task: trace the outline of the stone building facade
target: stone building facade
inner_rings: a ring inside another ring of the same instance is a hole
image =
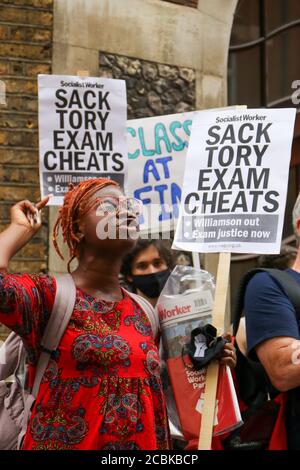
[[[87,1],[71,0],[59,0],[54,2],[53,63],[53,73],[77,74],[78,71],[87,70],[91,76],[103,76],[126,79],[127,84],[128,106],[128,119],[185,111],[223,106],[227,104],[227,61],[232,22],[237,0],[91,0]],[[49,246],[49,270],[57,272],[64,271],[65,266]],[[50,227],[58,215],[56,209],[50,208]],[[206,268],[215,271],[215,259],[212,255]]]
[[[121,78],[126,80],[128,110],[127,108],[128,119],[135,119],[158,115],[186,112],[195,110],[195,70],[188,68],[155,63],[140,59],[131,58],[114,54],[110,54],[99,52],[99,75],[111,78]]]
[[[0,105],[0,230],[9,222],[9,208],[14,202],[25,198],[37,201],[39,197],[37,97],[37,73],[47,73],[76,75],[79,70],[88,70],[91,76],[103,76],[126,79],[128,98],[128,119],[222,106],[227,104],[227,60],[232,22],[237,0],[0,0],[0,78],[6,89],[6,105]],[[65,270],[65,264],[60,261],[52,248],[49,235],[58,211],[52,207],[45,215],[43,229],[12,261],[10,270],[26,272],[45,271],[60,272]]]

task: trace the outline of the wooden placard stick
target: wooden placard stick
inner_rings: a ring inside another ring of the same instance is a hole
[[[195,252],[192,252],[193,266],[193,267],[197,269],[201,269],[199,257],[199,253]]]
[[[208,366],[204,396],[204,401],[198,447],[199,450],[210,450],[211,446],[214,422],[215,414],[215,407],[217,387],[218,383],[219,363],[215,361]],[[217,335],[223,334],[225,316],[227,292],[228,292],[230,265],[231,253],[220,253],[219,257],[215,295],[212,317],[212,324],[217,328]]]
[[[89,75],[90,75],[88,70],[78,70],[77,72],[77,76],[84,78],[85,77],[89,77]]]

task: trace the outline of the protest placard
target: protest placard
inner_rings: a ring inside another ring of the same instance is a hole
[[[126,90],[125,81],[93,77],[66,76],[60,75],[39,75],[38,79],[39,99],[39,131],[40,153],[40,181],[42,197],[52,193],[51,205],[58,205],[62,203],[64,194],[68,189],[69,183],[77,183],[86,179],[103,176],[116,181],[126,190],[127,158],[126,125],[127,111]]]
[[[207,349],[206,338],[198,329],[212,323],[212,314],[215,286],[213,276],[208,272],[188,266],[176,266],[170,275],[161,293],[156,306],[160,321],[164,359],[162,371],[169,414],[169,418],[176,428],[179,435],[187,441],[189,448],[196,448],[198,441],[199,431],[202,420],[205,401],[207,380],[207,367],[194,367],[191,361],[192,345],[192,336],[195,342],[194,357],[203,358]],[[225,434],[241,423],[241,419],[236,401],[236,395],[230,384],[230,372],[221,369],[218,373],[219,378],[216,390],[216,404],[213,408],[217,418],[209,423],[214,435]],[[217,304],[222,316],[222,309]],[[215,318],[217,326],[219,318]],[[189,395],[189,400],[184,399]],[[196,329],[199,332],[195,335]]]
[[[181,198],[185,164],[194,112],[189,112],[132,120],[127,121],[128,169],[128,187],[129,195],[140,199],[143,203],[143,216],[140,221],[140,231],[145,232],[170,234],[175,229],[179,214],[179,206]],[[235,107],[217,109],[235,109]]]
[[[178,218],[185,163],[193,116],[193,112],[184,113],[132,120],[127,121],[128,165],[128,171],[129,175],[128,184],[129,195],[140,199],[144,206],[143,217],[140,222],[141,231],[150,231],[154,233],[163,232],[169,232],[175,228],[175,222]]]
[[[289,166],[295,116],[295,109],[274,109],[246,110],[241,108],[234,110],[216,111],[194,114],[192,130],[186,163],[179,220],[177,225],[173,247],[195,252],[220,252],[214,305],[212,319],[219,335],[223,332],[226,302],[228,287],[231,252],[264,253],[279,253],[280,247],[287,189]],[[219,365],[214,361],[208,368],[198,449],[210,449],[215,412],[215,405],[218,383]]]
[[[194,116],[185,172],[179,221],[177,226],[173,248],[202,252],[273,253],[279,252],[284,216],[295,113],[295,109],[226,110],[197,112]]]

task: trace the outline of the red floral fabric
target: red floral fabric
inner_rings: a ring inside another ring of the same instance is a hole
[[[148,317],[126,293],[121,301],[109,302],[97,299],[78,288],[75,307],[69,324],[63,336],[58,349],[52,356],[42,382],[31,416],[23,447],[29,450],[57,450],[72,449],[101,450],[165,449],[169,447],[168,425],[165,402],[159,372],[159,357]],[[44,275],[0,275],[0,321],[16,332],[22,337],[27,350],[30,367],[30,382],[33,383],[34,371],[40,352],[40,342],[52,309],[56,289],[54,277]]]

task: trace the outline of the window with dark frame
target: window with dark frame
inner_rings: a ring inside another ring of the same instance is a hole
[[[300,104],[293,104],[291,96],[294,91],[291,84],[296,80],[300,80],[300,62],[298,58],[298,46],[300,42],[300,0],[239,0],[235,13],[231,35],[228,60],[228,105],[245,104],[250,108],[261,107],[294,107],[300,108]],[[296,117],[293,145],[283,232],[283,240],[288,244],[293,244],[292,211],[296,198],[300,190],[300,112]],[[241,276],[248,270],[257,266],[257,255],[246,255],[232,255],[233,265],[231,271],[231,304],[233,312],[236,299],[236,286],[240,281]]]
[[[291,84],[296,80],[300,80],[300,62],[298,58],[298,46],[300,42],[300,0],[240,0],[237,6],[234,19],[229,50],[228,71],[228,105],[245,104],[249,107],[287,107],[296,106],[291,100],[291,96],[294,91]],[[297,116],[291,166],[295,168],[293,175],[296,192],[300,190],[300,121]]]
[[[291,85],[294,80],[300,79],[300,62],[298,58],[297,46],[300,41],[300,0],[250,0],[240,0],[237,7],[234,20],[229,51],[229,103],[245,101],[250,94],[254,94],[253,103],[258,106],[279,106],[277,104],[288,100],[292,92]]]

